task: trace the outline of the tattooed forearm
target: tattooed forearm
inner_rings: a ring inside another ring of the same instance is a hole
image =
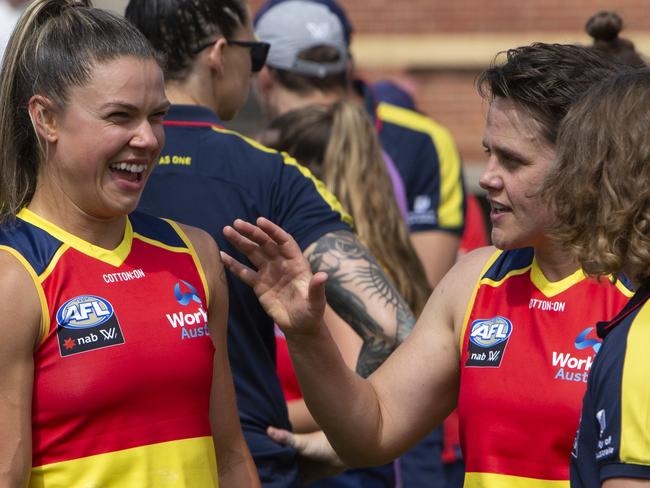
[[[357,372],[366,377],[377,368],[410,332],[415,322],[414,318],[408,306],[384,273],[381,267],[363,244],[350,232],[340,231],[325,235],[315,243],[313,249],[309,249],[307,255],[313,271],[325,271],[328,275],[326,290],[328,303],[341,318],[350,325],[363,340],[363,345],[357,363]],[[388,324],[381,324],[369,313],[373,307],[384,307],[388,313],[378,314],[379,316],[390,317],[395,322]],[[393,330],[397,332],[386,332]]]

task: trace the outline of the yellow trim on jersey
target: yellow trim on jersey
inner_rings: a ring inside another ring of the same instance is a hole
[[[36,214],[25,207],[18,212],[17,216],[23,220],[44,230],[57,239],[67,244],[82,253],[116,267],[120,267],[128,255],[131,249],[133,234],[132,225],[127,217],[126,221],[124,235],[122,240],[118,246],[112,250],[108,250],[90,243],[72,234],[49,222]]]
[[[444,228],[454,228],[461,227],[464,221],[463,206],[463,191],[461,175],[461,162],[457,148],[449,131],[429,118],[411,110],[385,103],[380,103],[377,108],[378,119],[428,134],[432,139],[438,154],[440,178],[438,217],[438,224]]]
[[[463,346],[465,333],[468,325],[468,321],[472,310],[473,310],[475,299],[479,289],[484,280],[479,279],[476,283],[472,294],[466,309],[459,338],[460,342],[460,350],[462,355]],[[496,250],[488,259],[482,269],[479,276],[483,276],[503,252],[502,250]]]
[[[210,301],[210,291],[206,277],[204,271],[197,253],[192,243],[176,222],[170,220],[164,219],[166,221],[173,227],[179,236],[187,246],[192,257],[198,272],[204,288],[206,296],[206,307],[209,307]]]
[[[39,276],[40,283],[43,283],[55,268],[63,254],[71,247],[64,243],[59,248],[52,257],[50,261],[45,269]]]
[[[217,464],[212,437],[201,437],[173,441],[138,447],[66,461],[60,462],[32,468],[29,487],[43,487],[99,486],[103,488],[132,487],[163,487],[167,488],[218,487]]]
[[[502,285],[505,281],[511,277],[520,275],[525,273],[530,270],[532,265],[528,265],[524,267],[512,270],[503,276],[500,280],[496,281],[489,278],[481,278],[480,284],[484,284],[493,287],[498,287]]]
[[[182,247],[171,246],[164,243],[158,240],[149,238],[138,233],[134,231],[134,238],[149,244],[153,246],[157,247],[176,253],[186,253],[191,254],[191,252],[188,248]]]
[[[531,273],[531,281],[538,290],[542,292],[547,297],[553,297],[565,291],[586,278],[586,276],[580,268],[570,275],[558,281],[552,282],[547,279],[540,268],[535,256],[533,259]]]
[[[0,250],[6,251],[17,259],[27,271],[35,285],[41,308],[41,315],[40,328],[38,341],[39,345],[48,335],[50,328],[50,315],[48,305],[45,296],[43,288],[35,271],[29,262],[25,259],[23,255],[13,248],[4,245],[0,245]]]
[[[353,218],[345,211],[335,195],[330,192],[320,180],[315,177],[309,169],[299,163],[292,157],[285,152],[280,153],[274,149],[269,148],[252,139],[233,131],[216,127],[211,128],[216,132],[233,135],[242,139],[256,149],[271,154],[281,154],[284,164],[296,167],[304,177],[312,181],[315,186],[318,193],[333,211],[337,212],[341,216],[341,220],[351,226],[353,226]]]
[[[629,288],[619,279],[617,279],[615,283],[616,288],[624,295],[629,298],[630,298],[635,294],[635,290]],[[605,279],[607,278],[603,278],[601,279]]]
[[[524,477],[492,473],[469,472],[465,474],[464,483],[464,488],[570,488],[569,480],[546,480]]]
[[[650,343],[650,307],[646,304],[637,314],[628,332],[621,386],[621,424],[620,457],[621,461],[627,464],[650,465],[650,438],[648,434],[650,430],[650,370],[647,366],[647,348]]]
[[[340,214],[341,220],[353,227],[353,218],[345,211],[335,195],[326,188],[323,182],[316,178],[308,168],[298,163],[298,161],[283,151],[281,154],[286,165],[293,166],[297,168],[303,176],[312,181],[317,191],[320,195],[328,204],[332,210]]]

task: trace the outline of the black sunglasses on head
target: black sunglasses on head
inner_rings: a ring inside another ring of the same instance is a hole
[[[269,43],[258,41],[250,41],[227,39],[226,37],[226,42],[231,45],[235,45],[250,48],[251,71],[255,73],[260,71],[264,67],[270,47]],[[194,51],[194,54],[198,54],[199,52],[216,43],[216,40],[198,46]]]

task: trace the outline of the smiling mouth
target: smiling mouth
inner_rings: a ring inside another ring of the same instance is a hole
[[[133,182],[141,181],[145,172],[147,168],[147,164],[133,164],[124,162],[111,164],[109,167],[112,172],[117,173],[120,177]]]

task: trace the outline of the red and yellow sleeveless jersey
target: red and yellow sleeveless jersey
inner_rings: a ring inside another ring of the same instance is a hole
[[[548,282],[537,265],[532,248],[496,252],[486,264],[467,310],[461,340],[461,376],[458,406],[461,442],[466,464],[465,486],[470,488],[515,487],[540,488],[568,488],[570,451],[578,424],[582,400],[593,359],[600,346],[595,327],[596,322],[615,315],[632,295],[631,287],[619,281],[614,285],[605,280],[597,281],[586,277],[580,270],[558,282]]]
[[[135,213],[128,217],[123,240],[115,250],[100,249],[55,226],[24,208],[14,224],[6,224],[0,231],[0,248],[15,255],[31,274],[40,296],[42,311],[42,338],[34,353],[31,487],[103,486],[201,487],[218,485],[215,453],[209,421],[209,402],[214,350],[207,328],[207,289],[201,266],[189,240],[175,223]]]

